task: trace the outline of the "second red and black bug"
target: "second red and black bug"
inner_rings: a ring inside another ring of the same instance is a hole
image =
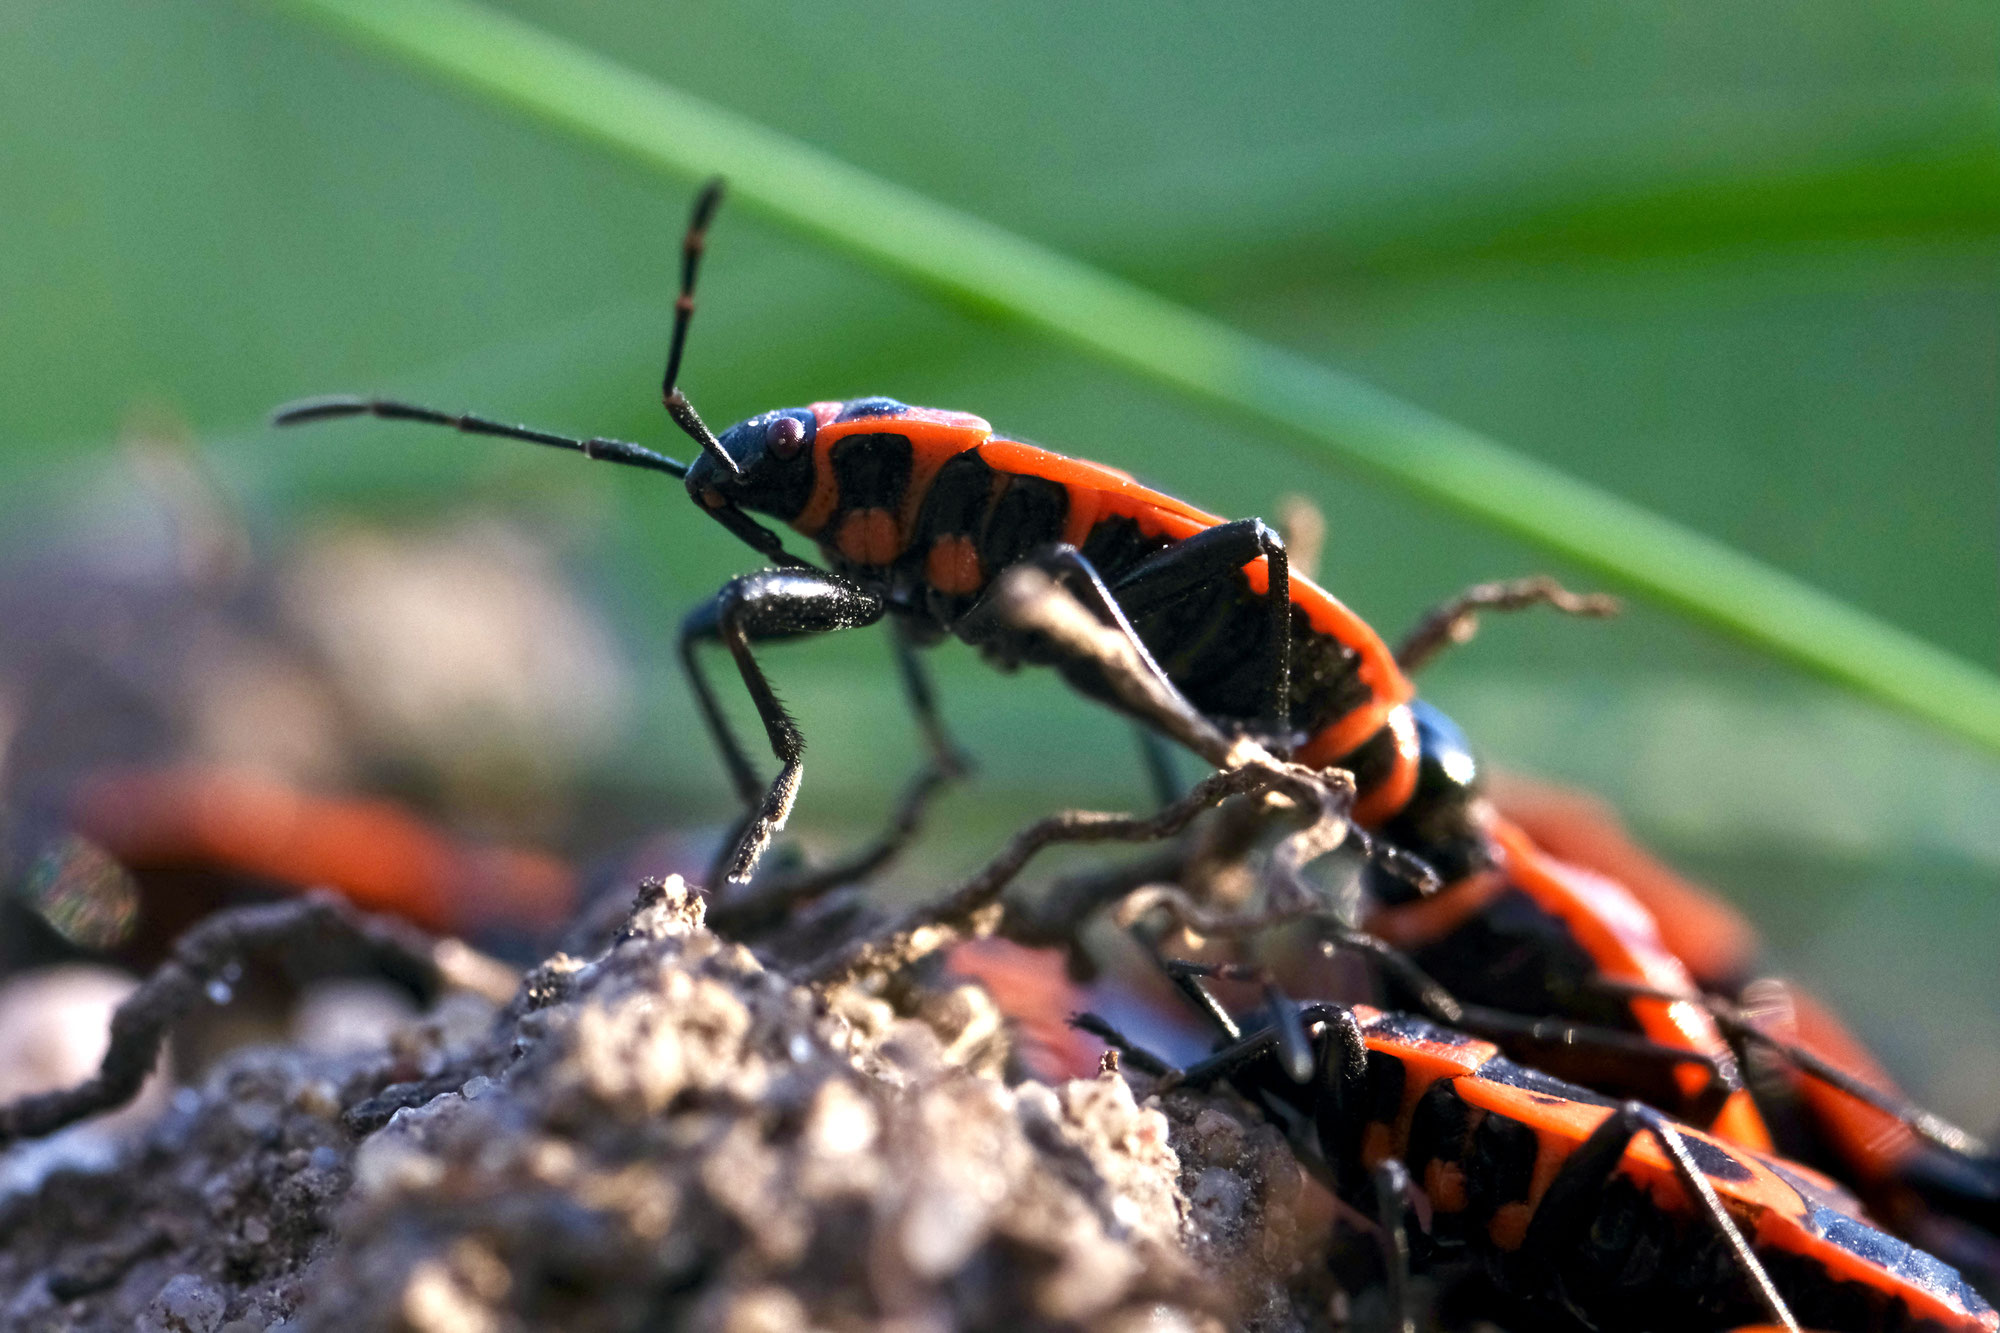
[[[1093,1015],[1080,1016],[1078,1025],[1108,1041],[1163,1090],[1225,1081],[1285,1117],[1344,1198],[1376,1217],[1396,1326],[1411,1328],[1404,1271],[1413,1256],[1424,1266],[1473,1265],[1519,1308],[1522,1326],[1600,1329],[1720,1329],[1756,1320],[1850,1333],[1992,1333],[2000,1318],[1954,1269],[1869,1225],[1854,1200],[1807,1171],[1718,1140],[1636,1102],[1618,1103],[1507,1060],[1494,1046],[1406,1015],[1327,1003],[1295,1004],[1272,987],[1256,1022],[1244,1031],[1205,987],[1211,967],[1168,963],[1169,973],[1216,1027],[1219,1048],[1185,1070],[1169,1066]],[[1407,1216],[1418,1205],[1425,1211],[1413,1248]]]

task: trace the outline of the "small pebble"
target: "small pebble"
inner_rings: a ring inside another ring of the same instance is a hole
[[[226,1306],[224,1297],[206,1281],[195,1274],[183,1273],[169,1279],[137,1321],[136,1333],[216,1333],[221,1327]]]
[[[1239,1121],[1216,1109],[1204,1108],[1194,1121],[1193,1132],[1203,1153],[1213,1162],[1220,1165],[1235,1165],[1240,1159],[1246,1143],[1246,1128]]]
[[[1235,1172],[1219,1167],[1211,1167],[1202,1171],[1190,1193],[1190,1203],[1196,1215],[1210,1227],[1225,1227],[1239,1221],[1248,1201],[1249,1185]]]

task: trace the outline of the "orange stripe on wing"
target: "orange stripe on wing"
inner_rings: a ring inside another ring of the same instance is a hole
[[[1390,771],[1371,788],[1360,795],[1353,812],[1354,819],[1364,827],[1375,828],[1401,811],[1408,805],[1416,790],[1421,755],[1418,731],[1413,711],[1406,705],[1391,710],[1385,724],[1389,728],[1394,746]]]
[[[1729,1058],[1729,1048],[1707,1012],[1697,1002],[1698,992],[1686,968],[1662,941],[1655,918],[1619,883],[1566,864],[1544,853],[1522,830],[1496,817],[1488,830],[1501,855],[1501,868],[1510,882],[1562,922],[1605,977],[1690,998],[1676,1001],[1634,1000],[1631,1007],[1643,1033],[1655,1041],[1705,1055]],[[1768,1151],[1772,1145],[1767,1129],[1748,1098],[1732,1097],[1725,1109],[1731,1138],[1745,1146]],[[1700,1091],[1706,1079],[1701,1070],[1689,1066],[1676,1072],[1676,1079],[1690,1097]]]
[[[1618,881],[1654,914],[1663,942],[1706,988],[1733,991],[1752,974],[1759,947],[1756,931],[1746,918],[1713,892],[1685,878],[1636,843],[1612,808],[1597,797],[1504,773],[1494,778],[1489,795],[1504,815],[1553,856]]]

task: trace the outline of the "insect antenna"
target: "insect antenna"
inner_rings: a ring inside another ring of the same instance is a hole
[[[675,305],[675,317],[662,384],[663,404],[673,420],[709,454],[715,457],[733,477],[742,475],[739,466],[701,419],[677,383],[695,303],[694,292],[700,260],[704,251],[706,230],[723,197],[724,185],[719,176],[707,182],[696,200],[682,246],[681,286]]]
[[[663,472],[680,479],[686,476],[689,466],[637,444],[600,437],[583,439],[501,422],[473,414],[455,414],[403,401],[342,395],[307,399],[281,406],[272,415],[273,426],[290,426],[355,416],[372,416],[444,426],[466,433],[521,440],[582,453],[585,457]],[[664,405],[675,423],[736,477],[742,470],[701,419],[677,383],[695,303],[694,289],[707,228],[723,196],[723,181],[718,178],[710,180],[698,195],[682,247],[681,283],[662,387]],[[752,541],[761,550],[767,544]]]
[[[340,395],[305,399],[279,407],[271,418],[273,426],[290,426],[355,416],[371,416],[445,426],[465,433],[520,440],[580,452],[587,458],[663,472],[677,478],[686,477],[687,465],[634,443],[600,437],[582,439],[500,422],[472,414],[455,414],[395,400]]]

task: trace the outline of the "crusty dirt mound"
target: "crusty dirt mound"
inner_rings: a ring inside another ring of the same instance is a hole
[[[1314,1265],[1296,1241],[1312,1190],[1276,1134],[1224,1104],[1177,1094],[1172,1114],[1138,1104],[1118,1074],[1051,1087],[1002,1082],[1003,1024],[983,993],[969,987],[921,996],[911,1018],[849,987],[826,995],[795,986],[703,928],[701,904],[673,881],[650,887],[612,948],[588,962],[559,955],[531,974],[519,998],[502,1013],[461,1003],[403,1034],[389,1051],[338,1063],[281,1051],[241,1055],[175,1106],[117,1172],[53,1177],[38,1194],[0,1206],[0,1328],[30,1330],[418,1330],[445,1333],[546,1329],[1169,1328],[1300,1322],[1287,1284]]]

